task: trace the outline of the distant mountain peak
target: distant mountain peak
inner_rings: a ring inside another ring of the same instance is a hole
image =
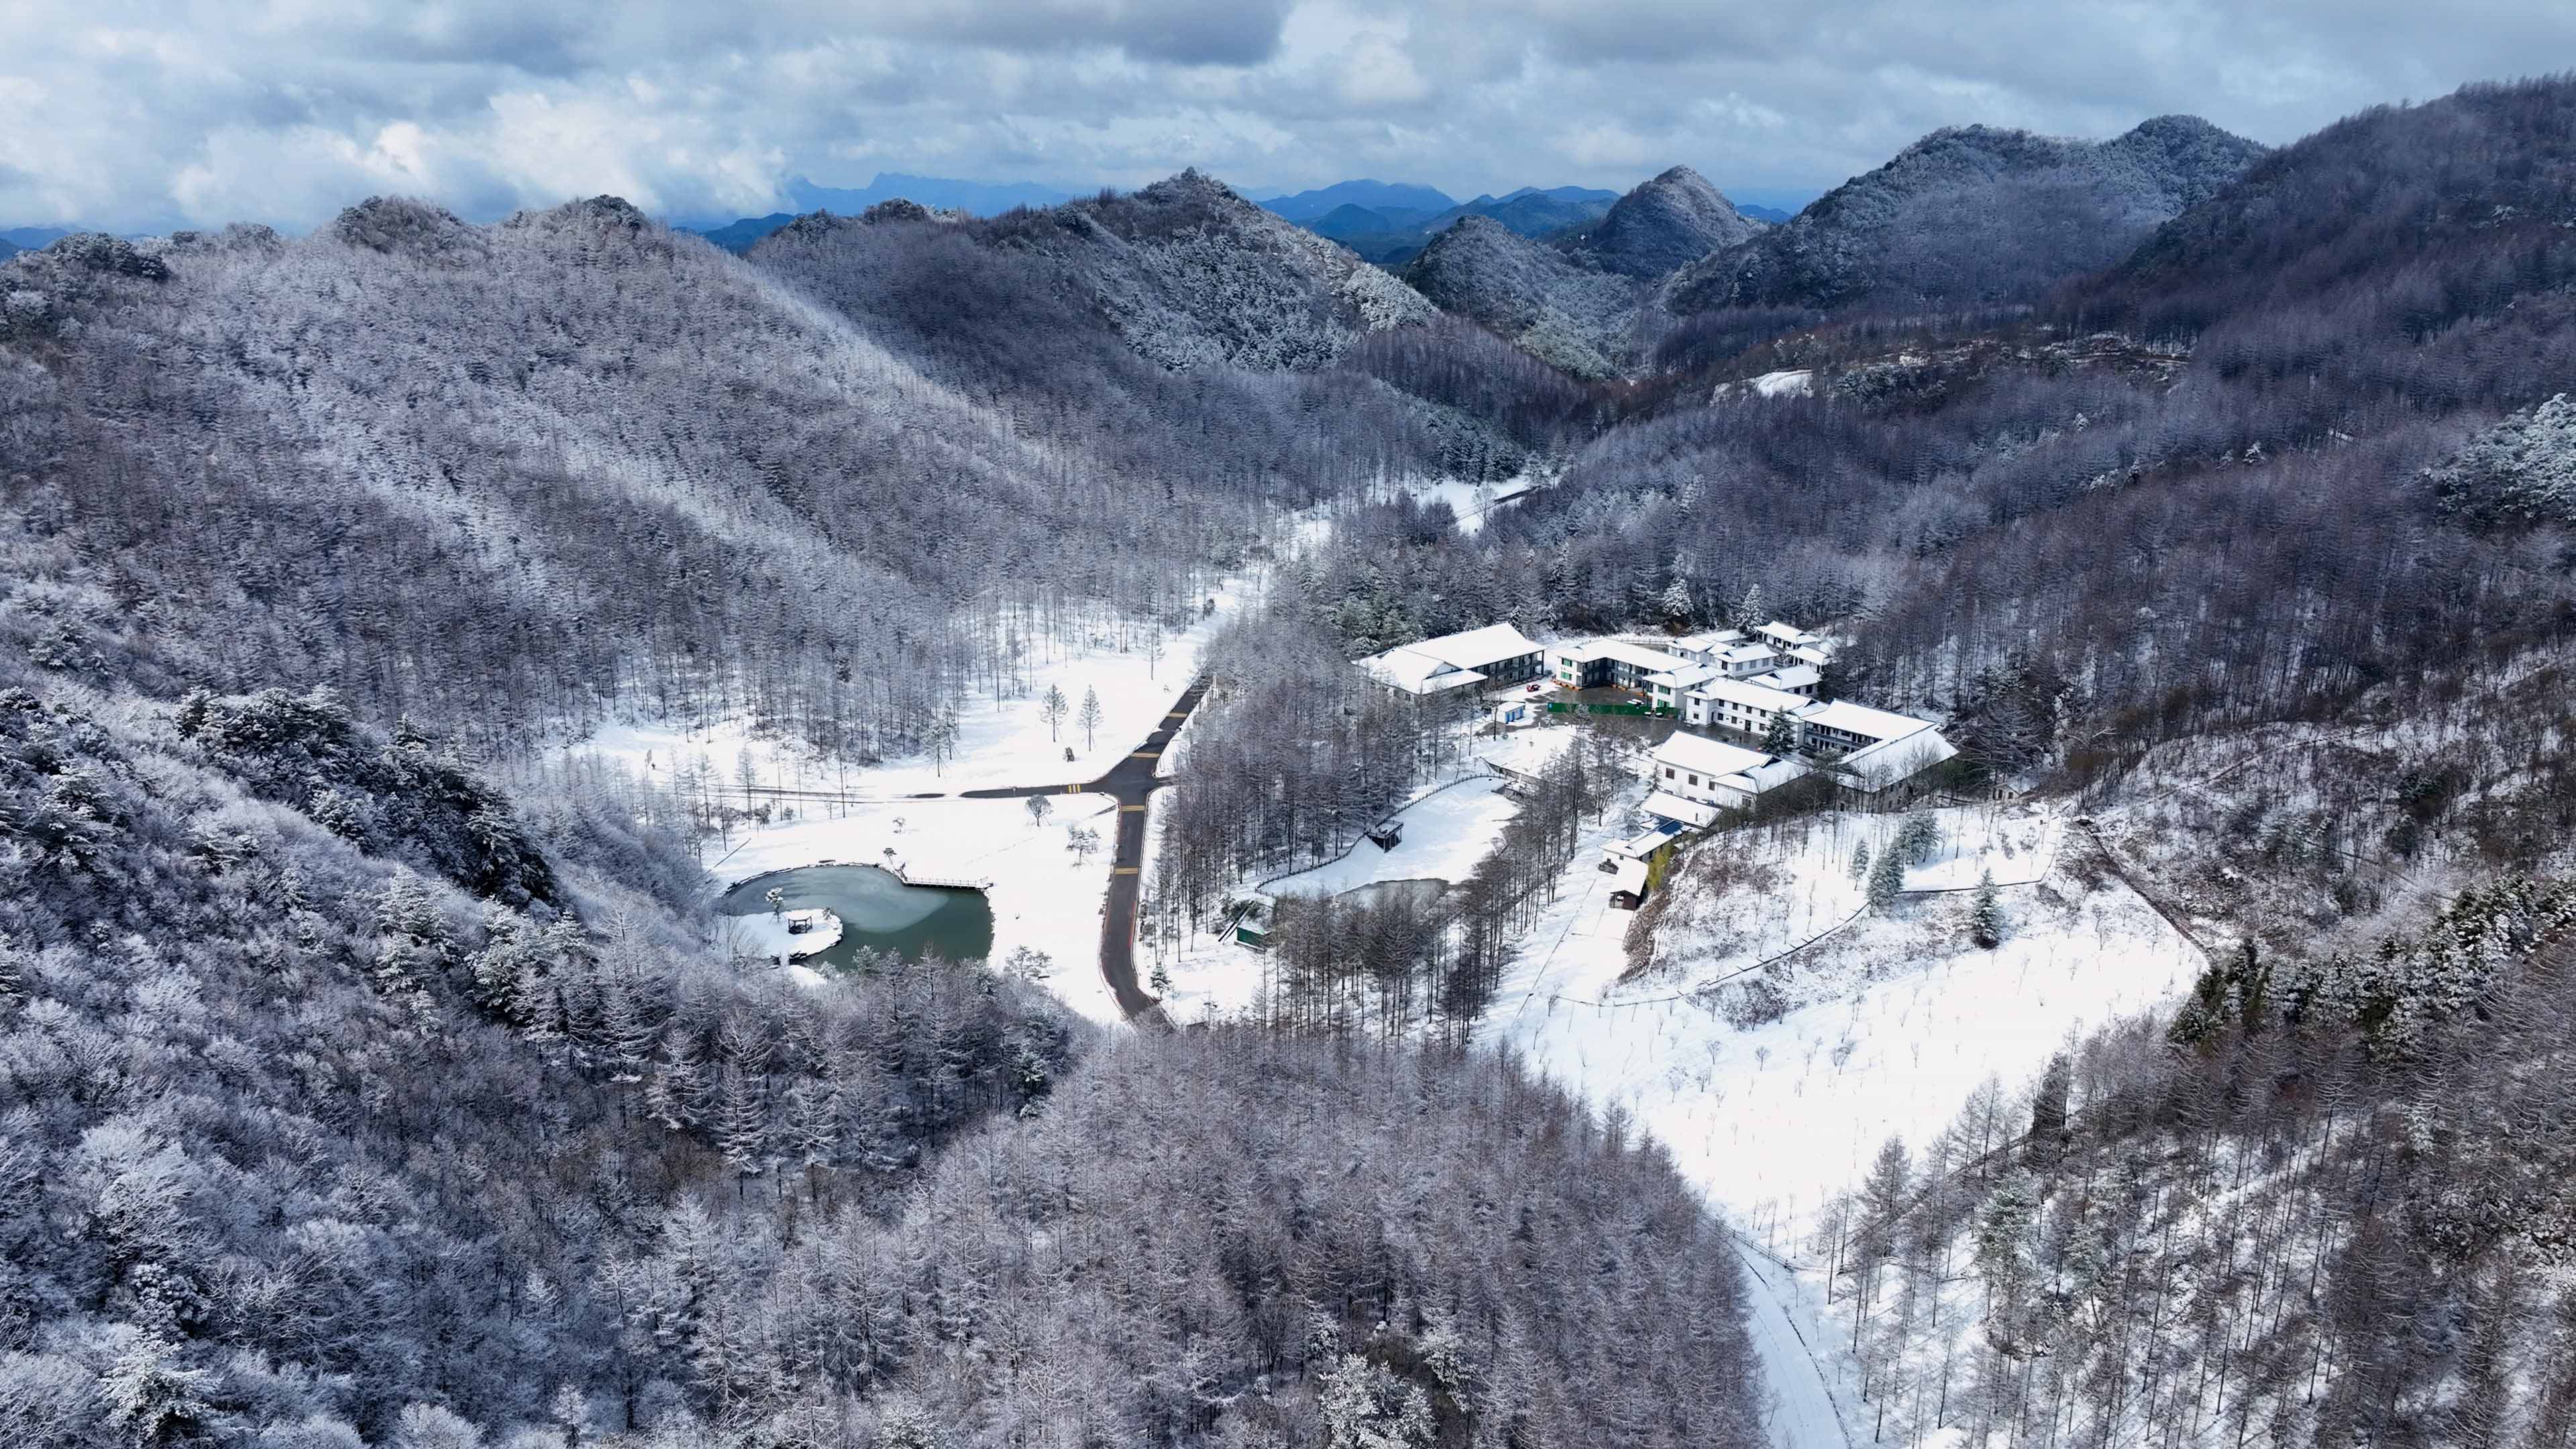
[[[1640,279],[1666,276],[1718,249],[1740,242],[1761,228],[1740,214],[1722,193],[1688,165],[1676,165],[1626,193],[1596,222],[1569,238],[1569,251],[1604,269]]]

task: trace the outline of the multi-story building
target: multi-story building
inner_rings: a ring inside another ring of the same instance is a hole
[[[1472,687],[1493,688],[1537,679],[1542,675],[1544,650],[1510,624],[1497,624],[1403,646],[1360,660],[1358,665],[1393,690],[1418,697],[1437,696]]]

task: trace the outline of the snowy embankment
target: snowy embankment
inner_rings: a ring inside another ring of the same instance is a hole
[[[1261,883],[1260,890],[1275,896],[1329,897],[1376,884],[1400,880],[1433,879],[1452,884],[1467,877],[1489,851],[1518,807],[1501,789],[1503,780],[1483,775],[1439,787],[1395,814],[1389,823],[1400,829],[1400,839],[1393,849],[1383,849],[1363,837],[1336,860]]]

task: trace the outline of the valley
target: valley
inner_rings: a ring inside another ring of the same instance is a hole
[[[2261,143],[2191,115],[2127,116],[2088,140],[1945,122],[1789,214],[1736,204],[1693,165],[1625,160],[1628,189],[1351,182],[1246,194],[1201,165],[1094,191],[909,176],[830,187],[747,151],[742,224],[675,230],[666,204],[599,194],[467,221],[456,196],[353,193],[311,225],[49,234],[0,265],[0,1439],[35,1449],[1236,1449],[1466,1449],[2569,1444],[2576,1428],[2567,1027],[2576,1016],[2576,411],[2576,81],[2470,85]],[[1235,42],[1212,29],[1181,48],[1215,98]],[[1336,58],[1350,82],[1404,89],[1404,71]]]

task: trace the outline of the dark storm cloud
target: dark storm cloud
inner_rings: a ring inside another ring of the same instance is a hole
[[[543,0],[12,0],[0,21],[0,224],[67,222],[145,227],[246,217],[309,225],[369,191],[412,191],[479,212],[607,189],[680,216],[773,210],[788,176],[859,185],[877,170],[1130,186],[1192,164],[1244,185],[1304,186],[1357,175],[1428,182],[1461,193],[1533,183],[1625,186],[1678,162],[1734,187],[1819,189],[1876,164],[1928,129],[1979,121],[2066,134],[2111,135],[2154,113],[2188,112],[2275,144],[2364,106],[2558,66],[2576,54],[2576,6],[2143,0],[2080,7],[2039,0],[1764,0],[1262,0],[1242,5],[1176,0],[639,0],[613,7]]]

